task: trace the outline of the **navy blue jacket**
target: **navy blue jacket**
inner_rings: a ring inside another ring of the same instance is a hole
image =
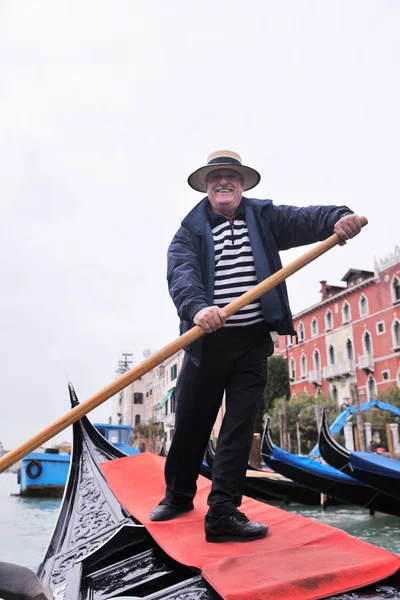
[[[258,200],[243,197],[241,201],[245,211],[247,226],[256,269],[257,281],[260,282],[282,268],[279,251],[324,240],[334,233],[334,224],[345,214],[353,212],[346,206],[321,206],[299,207],[284,205],[275,206],[271,200]],[[169,247],[167,276],[170,294],[180,318],[180,334],[186,333],[193,326],[193,318],[200,309],[213,305],[215,262],[213,236],[207,213],[208,198],[206,197],[192,209],[182,222]],[[281,283],[261,297],[263,315],[270,331],[275,331],[279,334],[295,334],[285,282]],[[200,364],[202,337],[185,349],[196,366]]]

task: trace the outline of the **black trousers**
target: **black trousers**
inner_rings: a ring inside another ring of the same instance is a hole
[[[273,351],[273,344],[266,324],[262,322],[245,327],[226,327],[204,337],[201,365],[197,367],[185,356],[176,387],[176,403],[175,428],[165,467],[165,476],[167,488],[165,500],[176,505],[182,505],[192,500],[196,493],[196,482],[209,438],[225,392],[226,396],[226,410],[218,439],[212,474],[212,487],[208,498],[209,516],[214,517],[235,512],[241,503],[245,477],[252,441],[256,416],[267,380],[268,365],[267,358]]]

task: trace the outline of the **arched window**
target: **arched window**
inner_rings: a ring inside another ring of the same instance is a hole
[[[377,394],[376,393],[376,384],[374,379],[371,375],[368,379],[368,385],[367,383],[368,393],[368,398],[371,399],[375,399]]]
[[[392,295],[393,301],[394,303],[400,301],[400,282],[399,277],[395,276],[392,282]]]
[[[400,348],[400,322],[397,318],[393,322],[392,327],[392,331],[393,347],[396,349]]]
[[[135,426],[139,425],[140,423],[140,416],[141,415],[137,414],[135,416]]]
[[[365,316],[368,314],[368,302],[367,297],[363,294],[362,294],[359,301],[359,311],[360,317]]]
[[[342,307],[342,319],[343,323],[349,323],[351,319],[350,305],[349,304],[347,301],[345,301]]]
[[[311,322],[311,335],[314,336],[318,335],[318,322],[316,318],[314,317]]]
[[[304,377],[303,378],[307,376],[307,360],[305,355],[303,354],[302,354],[300,362],[300,365],[301,377]]]
[[[337,403],[338,401],[338,391],[336,385],[333,385],[332,388],[332,397]]]
[[[335,364],[335,351],[333,345],[330,345],[328,353],[329,355],[329,359],[331,365]]]
[[[318,386],[316,390],[316,394],[314,395],[318,396],[322,395],[322,392],[321,387]]]
[[[298,333],[298,338],[300,342],[304,341],[305,337],[305,331],[304,324],[301,322],[300,321]]]
[[[363,343],[364,353],[367,354],[371,354],[373,353],[372,348],[372,339],[370,333],[367,331],[365,331],[363,335]]]
[[[294,358],[291,358],[290,361],[290,379],[294,381],[296,378],[296,366]]]
[[[325,322],[326,330],[331,330],[333,327],[333,316],[331,311],[329,309],[326,313],[325,318]]]
[[[319,349],[315,349],[313,356],[314,370],[319,371],[321,368],[320,354],[318,350]]]
[[[348,360],[353,360],[354,358],[354,354],[352,341],[349,338],[346,343],[346,347],[347,355]]]

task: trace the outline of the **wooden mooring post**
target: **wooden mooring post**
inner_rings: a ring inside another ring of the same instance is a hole
[[[395,460],[395,454],[394,445],[393,434],[389,423],[387,423],[386,426],[386,430],[389,454],[391,459]]]

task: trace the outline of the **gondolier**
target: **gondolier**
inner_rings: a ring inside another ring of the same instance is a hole
[[[225,392],[226,409],[218,440],[213,469],[211,491],[208,498],[209,509],[204,523],[207,542],[250,541],[264,537],[268,529],[265,524],[250,521],[239,509],[257,411],[267,380],[268,356],[274,352],[270,332],[275,331],[282,335],[295,333],[285,284],[281,284],[228,319],[223,307],[282,267],[278,251],[323,240],[336,232],[344,243],[362,230],[360,220],[347,206],[318,206],[302,207],[275,205],[271,201],[244,197],[243,192],[253,188],[260,182],[260,175],[255,169],[243,165],[239,155],[230,151],[218,151],[208,156],[207,163],[189,176],[188,183],[194,189],[208,195],[186,215],[171,243],[168,252],[168,282],[170,294],[181,320],[180,331],[184,333],[197,324],[208,334],[187,347],[176,387],[175,431],[165,466],[166,495],[150,516],[152,521],[170,520],[192,509],[198,474],[208,440]]]

